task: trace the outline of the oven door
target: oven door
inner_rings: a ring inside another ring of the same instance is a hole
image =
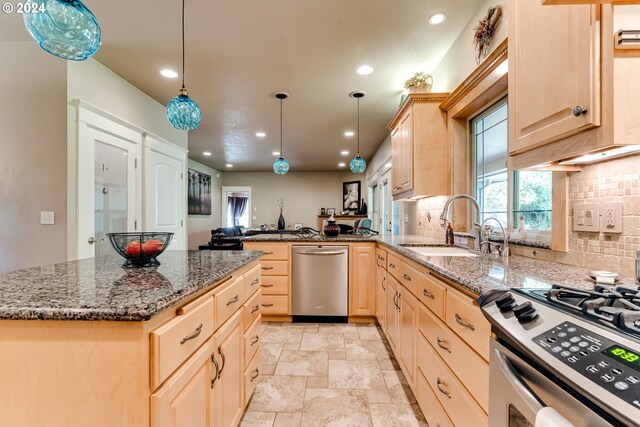
[[[490,380],[489,425],[493,427],[534,427],[537,412],[547,406],[553,408],[576,427],[608,427],[612,425],[566,391],[545,376],[520,357],[495,340],[491,338],[490,369]]]

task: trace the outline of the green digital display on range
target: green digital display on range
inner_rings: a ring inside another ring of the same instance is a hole
[[[620,346],[616,345],[603,351],[604,354],[639,371],[640,371],[640,355],[630,350]]]

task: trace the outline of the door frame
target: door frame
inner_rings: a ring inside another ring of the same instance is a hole
[[[227,221],[227,207],[228,207],[226,195],[230,192],[248,192],[248,206],[247,206],[249,218],[249,224],[247,228],[252,228],[253,224],[252,201],[251,186],[221,186],[221,218],[222,220],[221,227],[226,227]]]
[[[367,188],[377,187],[378,195],[378,203],[379,205],[378,210],[379,224],[374,224],[373,229],[378,231],[380,235],[390,234],[393,232],[388,232],[386,226],[382,224],[384,216],[383,213],[383,206],[389,206],[389,219],[393,218],[391,208],[393,202],[392,187],[392,176],[391,172],[392,168],[391,157],[390,155],[371,175],[367,180]],[[386,201],[383,196],[383,179],[388,179],[389,193]]]

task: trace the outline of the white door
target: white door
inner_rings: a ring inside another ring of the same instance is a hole
[[[145,231],[171,232],[175,234],[167,250],[178,250],[185,249],[184,228],[184,201],[185,195],[184,172],[184,162],[175,158],[155,151],[147,146],[145,150]]]
[[[137,186],[136,167],[137,146],[134,142],[94,128],[82,122],[78,130],[78,178],[77,183],[78,193],[78,217],[77,252],[78,258],[88,258],[114,253],[106,235],[110,232],[126,232],[135,230],[136,222],[136,190]]]

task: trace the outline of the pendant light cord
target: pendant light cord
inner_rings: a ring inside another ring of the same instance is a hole
[[[281,104],[280,109],[280,140],[281,144],[280,157],[283,157],[283,99],[280,99]]]
[[[182,87],[184,90],[185,86],[185,0],[183,0],[182,3]]]
[[[359,151],[359,147],[360,127],[360,98],[357,98],[357,134],[358,132],[357,139],[357,156],[361,155],[360,154]]]

